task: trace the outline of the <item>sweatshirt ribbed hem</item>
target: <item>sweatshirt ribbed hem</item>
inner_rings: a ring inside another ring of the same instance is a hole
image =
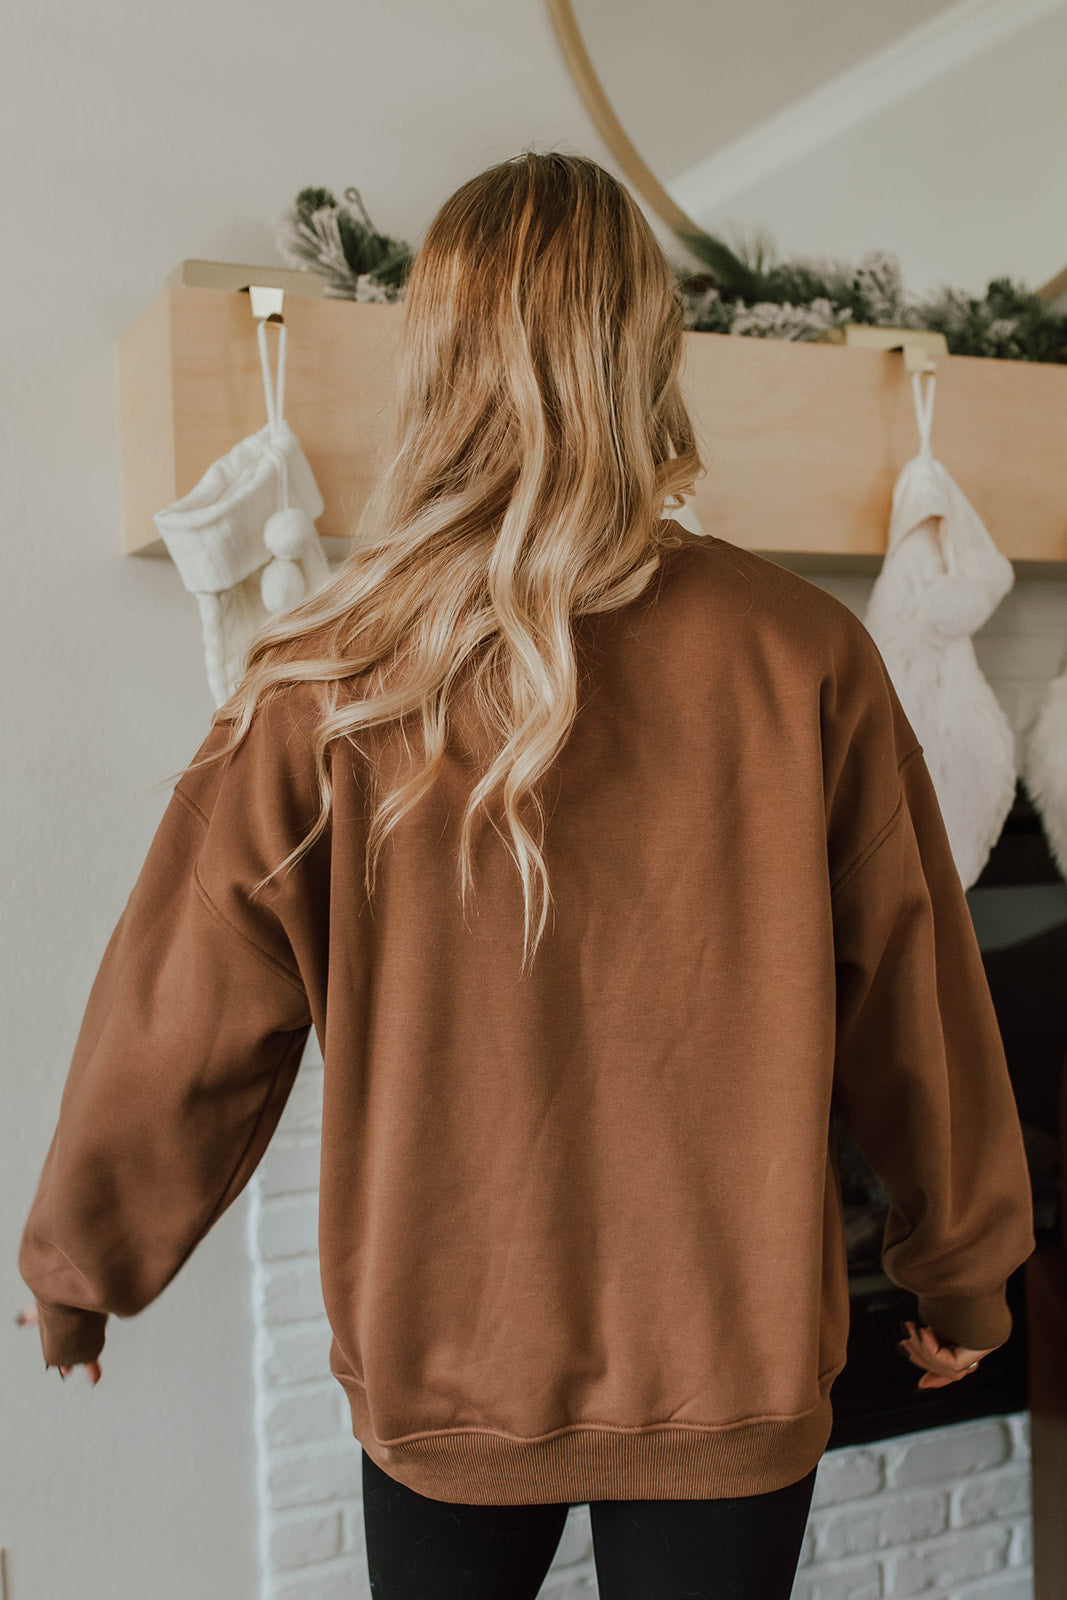
[[[339,1378],[351,1406],[354,1436],[377,1465],[396,1481],[429,1498],[460,1504],[580,1504],[599,1499],[663,1499],[735,1497],[769,1492],[796,1482],[816,1466],[826,1448],[833,1423],[829,1387],[836,1373],[827,1373],[820,1384],[821,1398],[815,1409],[801,1416],[720,1427],[663,1424],[639,1429],[610,1429],[593,1425],[576,1426],[533,1440],[477,1429],[443,1430],[385,1446],[373,1434],[364,1389],[354,1378]]]

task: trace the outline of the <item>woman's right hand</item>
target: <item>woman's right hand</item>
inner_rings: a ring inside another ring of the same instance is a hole
[[[979,1361],[992,1350],[973,1349],[940,1341],[930,1327],[907,1320],[904,1324],[909,1330],[908,1337],[896,1345],[908,1359],[925,1370],[917,1385],[919,1389],[939,1388],[958,1380],[977,1368]]]

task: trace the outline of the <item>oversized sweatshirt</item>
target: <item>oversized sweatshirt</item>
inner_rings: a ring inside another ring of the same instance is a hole
[[[251,887],[303,839],[320,805],[309,735],[319,703],[315,685],[288,686],[261,705],[235,753],[177,782],[92,985],[18,1258],[38,1304],[45,1365],[83,1363],[101,1352],[107,1316],[131,1317],[156,1298],[251,1177],[276,1127],[313,1028],[325,1063],[319,1216],[321,1286],[332,1337],[322,1356],[350,1402],[353,1435],[391,1477],[441,1501],[508,1504],[745,1495],[788,1485],[818,1462],[832,1429],[831,1383],[844,1366],[850,1302],[831,1108],[836,1104],[890,1198],[882,1265],[942,1339],[984,1349],[1011,1332],[1004,1282],[1034,1248],[1030,1186],[1019,1121],[977,940],[925,760],[870,634],[843,602],[758,553],[677,529],[680,541],[638,601],[575,622],[581,684],[577,721],[542,785],[552,917],[531,969],[523,975],[521,880],[493,826],[481,831],[467,916],[456,889],[457,826],[480,760],[478,727],[461,717],[441,781],[389,838],[372,902],[363,883],[373,770],[389,786],[410,758],[394,728],[331,744],[332,819],[309,853],[256,897]],[[214,717],[197,757],[227,741],[231,726]]]

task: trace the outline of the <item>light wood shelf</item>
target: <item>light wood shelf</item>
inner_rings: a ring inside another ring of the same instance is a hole
[[[704,528],[729,541],[813,569],[874,571],[884,555],[894,478],[918,446],[911,388],[900,354],[823,344],[686,332],[683,381],[708,471],[693,502]],[[120,339],[118,352],[123,453],[125,546],[130,554],[164,555],[152,515],[189,492],[212,461],[266,423],[257,340],[247,292],[170,284]],[[938,361],[933,448],[975,506],[1000,549],[1013,561],[1033,563],[1032,572],[1064,575],[1067,558],[1067,366],[954,356]],[[350,537],[386,447],[391,368],[399,329],[401,307],[286,294],[284,314],[288,332],[285,412],[304,449],[326,503],[318,530],[327,539]]]

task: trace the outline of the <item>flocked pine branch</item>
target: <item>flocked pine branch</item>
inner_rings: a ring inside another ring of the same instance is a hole
[[[407,243],[377,231],[366,212],[357,189],[349,187],[340,203],[331,191],[322,187],[301,189],[293,205],[276,223],[276,242],[286,265],[316,271],[326,278],[325,295],[360,300],[395,300],[400,298],[414,254]]]

